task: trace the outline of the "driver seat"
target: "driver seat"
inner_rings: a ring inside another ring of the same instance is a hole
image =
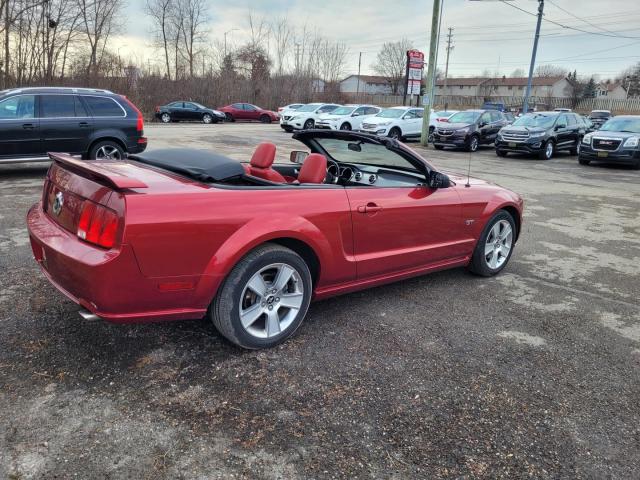
[[[311,153],[306,158],[300,169],[298,176],[297,183],[302,184],[321,184],[325,181],[327,170],[327,160],[325,156],[315,153]]]
[[[272,143],[268,142],[264,142],[259,144],[253,154],[249,165],[243,165],[247,174],[256,177],[273,182],[282,183],[287,183],[286,179],[278,172],[271,167],[275,160],[276,146]]]

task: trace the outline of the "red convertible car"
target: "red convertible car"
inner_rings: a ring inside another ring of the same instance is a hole
[[[156,150],[130,156],[126,161],[86,161],[54,152],[41,199],[28,213],[28,227],[34,256],[46,277],[63,293],[82,307],[81,315],[120,323],[209,317],[224,337],[245,348],[268,348],[288,338],[301,324],[311,301],[448,268],[465,267],[478,275],[491,276],[501,271],[510,259],[521,228],[523,201],[518,194],[478,179],[446,175],[399,141],[355,132],[310,130],[293,135],[310,151],[290,151],[291,164],[274,164],[276,145],[261,143],[247,165],[211,152],[185,149]]]

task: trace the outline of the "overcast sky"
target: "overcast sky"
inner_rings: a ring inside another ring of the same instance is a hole
[[[230,43],[242,44],[247,38],[249,12],[258,18],[272,19],[285,16],[294,26],[316,28],[329,39],[344,42],[350,47],[346,74],[357,73],[358,55],[362,51],[362,74],[370,73],[378,50],[384,42],[406,37],[427,54],[433,0],[240,0],[228,1],[210,0],[210,36],[222,40],[224,32],[237,28],[226,37]],[[581,74],[599,74],[602,78],[613,77],[625,68],[640,61],[640,0],[545,0],[545,19],[599,35],[572,30],[544,21],[542,27],[537,64],[550,63],[562,65]],[[516,68],[528,69],[536,20],[534,16],[518,10],[514,6],[535,14],[538,4],[537,0],[514,0],[509,4],[497,1],[444,0],[438,67],[445,69],[445,37],[448,27],[454,27],[454,49],[450,55],[449,76],[472,76],[487,68],[508,75]],[[150,24],[144,13],[145,0],[125,0],[127,22],[112,44],[124,55],[137,55],[139,61],[158,58],[151,47]]]

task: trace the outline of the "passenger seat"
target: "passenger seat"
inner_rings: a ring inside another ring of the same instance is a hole
[[[243,165],[245,172],[249,175],[273,182],[282,183],[287,183],[286,179],[278,172],[271,167],[275,159],[276,147],[273,143],[263,142],[258,145],[252,157],[249,165]]]

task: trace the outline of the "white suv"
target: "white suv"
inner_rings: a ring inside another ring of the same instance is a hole
[[[422,126],[423,108],[399,106],[383,110],[375,116],[367,118],[362,124],[360,131],[381,136],[387,136],[398,139],[414,137],[419,137],[421,134]]]
[[[289,115],[283,116],[281,120],[281,126],[285,131],[289,131],[304,129],[311,129],[315,127],[315,124],[321,114],[329,113],[341,106],[336,104],[314,103],[303,105],[303,106],[297,109]]]
[[[329,113],[326,113],[319,116],[316,122],[316,128],[325,128],[335,130],[359,130],[363,121],[367,118],[379,113],[383,109],[372,105],[346,105],[338,108]]]

